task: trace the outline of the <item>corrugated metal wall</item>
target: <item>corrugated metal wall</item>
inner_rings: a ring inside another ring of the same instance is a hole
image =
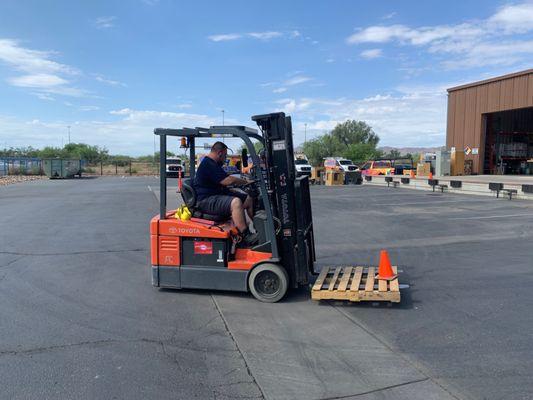
[[[474,163],[474,173],[481,173],[484,154],[484,141],[483,114],[533,106],[533,68],[526,71],[472,84],[449,89],[447,123],[447,134],[446,145],[448,149],[454,147],[458,150],[463,149],[467,146],[479,149],[479,154],[466,156],[465,160],[472,159]]]

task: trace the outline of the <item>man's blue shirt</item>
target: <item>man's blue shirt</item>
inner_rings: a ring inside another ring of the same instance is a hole
[[[197,201],[200,201],[210,196],[215,195],[225,194],[224,187],[219,183],[228,176],[221,166],[220,166],[213,160],[209,157],[204,157],[197,170],[194,180],[193,185],[197,195]]]

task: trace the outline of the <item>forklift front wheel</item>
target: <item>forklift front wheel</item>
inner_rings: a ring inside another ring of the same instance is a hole
[[[277,302],[284,297],[288,289],[289,280],[288,275],[284,268],[276,264],[266,263],[260,265],[253,269],[248,278],[248,282],[250,290],[254,297],[260,301],[271,303]]]

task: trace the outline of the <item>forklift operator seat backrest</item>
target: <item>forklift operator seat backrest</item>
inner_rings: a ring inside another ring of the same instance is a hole
[[[195,207],[197,198],[196,193],[192,185],[192,182],[190,178],[186,179],[185,178],[182,182],[181,195],[184,202],[187,207],[192,211]]]

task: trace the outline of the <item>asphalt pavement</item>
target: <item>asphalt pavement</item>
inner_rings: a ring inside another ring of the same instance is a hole
[[[376,264],[380,248],[388,248],[393,262],[401,268],[400,282],[411,286],[403,292],[401,305],[350,304],[311,301],[306,290],[293,291],[281,304],[261,304],[245,293],[158,290],[150,285],[148,221],[158,210],[156,178],[119,177],[74,180],[34,181],[0,188],[0,312],[0,397],[11,399],[227,399],[232,398],[307,399],[533,399],[533,301],[530,294],[533,281],[533,204],[529,202],[365,186],[311,188],[318,260],[317,271],[324,265]],[[167,192],[176,201],[175,187]]]

